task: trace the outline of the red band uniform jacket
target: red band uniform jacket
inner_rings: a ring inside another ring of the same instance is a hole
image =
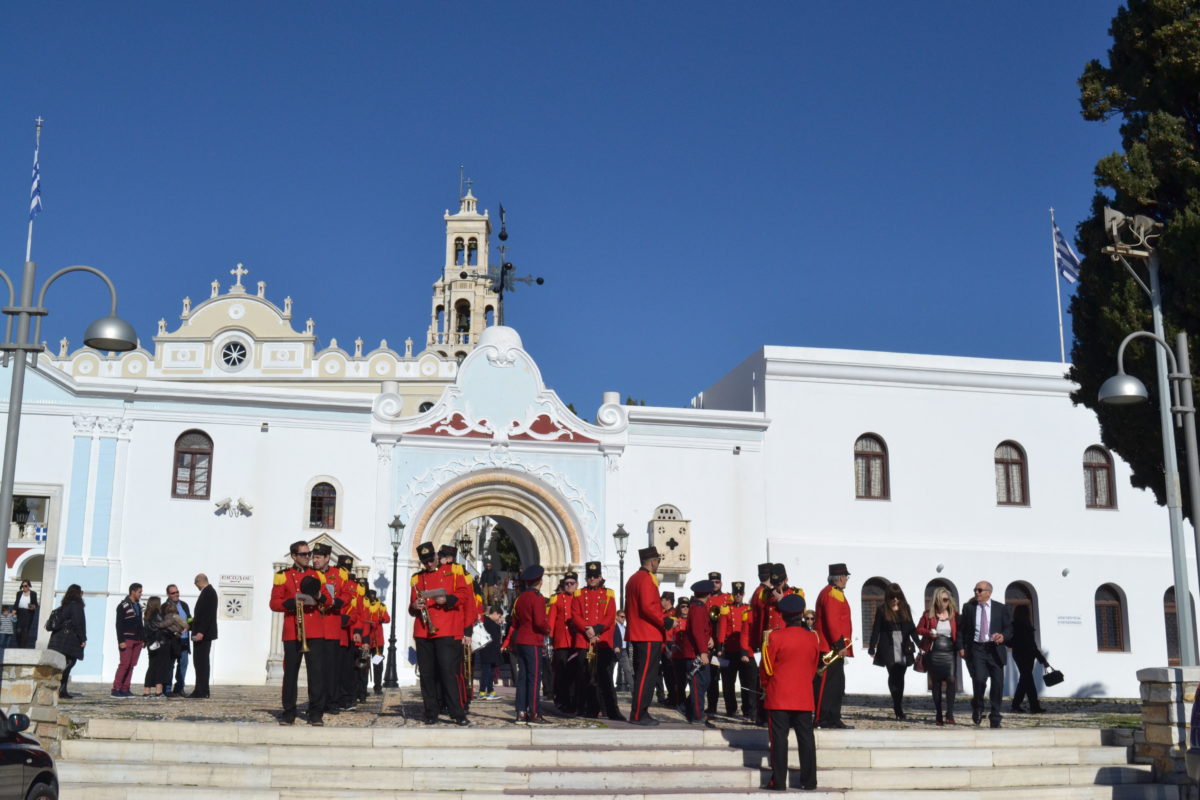
[[[640,568],[630,578],[626,586],[626,606],[627,618],[626,639],[631,642],[664,642],[664,615],[662,610],[657,577],[644,568]]]
[[[853,628],[851,610],[843,591],[831,585],[827,585],[819,594],[815,606],[816,618],[815,627],[828,646],[832,647],[841,639],[845,639],[847,643],[851,642]],[[845,657],[853,657],[853,649],[848,644]]]
[[[296,628],[296,595],[300,593],[300,584],[303,579],[310,576],[317,578],[323,586],[315,599],[319,602],[303,613],[306,639],[326,639],[323,609],[328,603],[328,596],[324,589],[325,575],[312,568],[299,569],[294,567],[277,572],[274,577],[270,605],[272,611],[284,613],[284,623],[282,627],[282,642],[297,641]]]
[[[704,602],[692,601],[684,631],[676,636],[679,657],[688,660],[694,659],[700,654],[708,652],[708,643],[713,633],[713,627],[709,618],[708,607]]]
[[[760,667],[760,676],[765,695],[764,707],[769,710],[815,711],[813,685],[820,659],[818,639],[814,632],[799,626],[789,626],[772,632],[762,646],[762,663]]]
[[[416,573],[411,579],[409,614],[414,618],[413,637],[418,638],[440,638],[449,637],[461,639],[463,634],[463,615],[459,605],[465,601],[466,583],[462,580],[461,567],[455,564],[439,565],[435,570]],[[436,635],[431,635],[415,605],[417,598],[424,593],[442,588],[446,593],[446,601],[444,605],[429,599],[427,609],[430,621],[436,630]]]
[[[602,585],[595,588],[586,587],[576,590],[572,599],[572,609],[571,626],[574,632],[572,645],[577,648],[587,648],[589,644],[585,631],[588,626],[593,627],[598,636],[596,647],[612,648],[617,602],[614,592]]]
[[[570,648],[574,646],[573,641],[574,637],[572,628],[569,624],[572,614],[572,607],[573,597],[571,593],[565,592],[558,592],[551,597],[549,601],[548,621],[550,628],[551,644],[554,649]]]
[[[544,647],[545,637],[550,634],[550,627],[546,609],[546,600],[537,589],[529,588],[523,591],[514,604],[511,616],[512,644]]]

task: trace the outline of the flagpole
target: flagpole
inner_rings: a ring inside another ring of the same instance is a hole
[[[36,119],[35,144],[35,171],[39,170],[38,159],[39,161],[40,140],[40,136],[43,120],[40,116]],[[31,251],[34,213],[31,205],[30,219],[28,224],[27,245],[25,260],[27,262],[31,262]],[[32,204],[34,198],[31,197],[31,204]]]
[[[1060,355],[1061,363],[1065,364],[1065,346],[1061,294],[1061,286],[1058,267],[1057,246],[1054,233],[1055,227],[1054,209],[1050,207],[1050,213],[1052,225],[1051,234],[1052,256],[1052,267],[1054,275],[1056,292],[1058,317],[1058,329],[1060,341]]]

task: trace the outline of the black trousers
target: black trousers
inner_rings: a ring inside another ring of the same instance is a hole
[[[602,709],[609,719],[623,719],[617,705],[617,700],[613,684],[613,670],[616,660],[615,653],[611,648],[597,646],[594,650],[595,663],[593,667],[587,666],[586,651],[583,651],[584,667],[577,671],[577,689],[576,696],[579,700],[579,712],[585,716],[595,717]]]
[[[649,642],[635,641],[628,643],[633,652],[633,685],[631,695],[630,721],[637,721],[645,716],[658,681],[663,643],[655,641]]]
[[[1001,711],[1004,683],[1004,667],[1002,662],[998,664],[997,645],[991,642],[982,643],[972,642],[967,652],[968,670],[971,677],[973,686],[972,709],[975,716],[982,716],[984,705],[984,694],[990,680],[989,699],[990,703],[989,720],[991,724],[998,726],[1001,721]]]
[[[516,711],[532,719],[542,717],[541,708],[540,684],[543,670],[543,647],[536,645],[515,645],[515,659],[519,666],[516,677]]]
[[[843,658],[832,663],[825,671],[823,679],[819,677],[815,679],[816,690],[820,705],[819,714],[819,726],[840,724],[843,700],[845,691],[845,659]]]
[[[711,684],[712,672],[711,665],[702,665],[692,673],[692,659],[683,659],[676,662],[681,666],[682,674],[688,685],[689,695],[685,710],[688,721],[695,722],[702,721],[706,718],[705,709],[705,701]]]
[[[458,680],[461,667],[462,647],[451,635],[437,638],[415,638],[415,645],[425,720],[436,720],[439,711],[440,699],[444,698],[451,716],[457,721],[466,717],[459,699]]]
[[[68,693],[68,682],[72,668],[77,663],[77,659],[69,656],[64,656],[66,660],[66,666],[61,675],[59,693],[60,695]]]
[[[1031,711],[1041,708],[1033,674],[1033,668],[1035,661],[1033,656],[1019,658],[1013,657],[1018,670],[1018,680],[1012,702],[1013,707],[1019,706],[1024,699],[1028,697]]]
[[[785,791],[788,787],[788,741],[789,731],[794,731],[797,738],[800,766],[800,786],[804,789],[814,789],[817,783],[816,748],[813,727],[813,712],[805,711],[770,709],[768,715],[771,778],[767,788]]]
[[[212,643],[207,637],[201,641],[192,643],[193,652],[192,657],[195,672],[194,680],[193,695],[204,697],[210,694],[210,654]]]
[[[298,677],[302,658],[305,665],[308,684],[308,721],[317,721],[323,718],[324,683],[322,669],[322,660],[312,645],[325,640],[309,640],[310,652],[306,654],[301,652],[300,645],[297,641],[283,641],[284,651],[283,666],[284,670],[282,692],[282,718],[286,721],[293,721],[296,716]]]
[[[708,713],[716,713],[720,693],[721,681],[721,676],[720,667],[715,660],[706,668],[709,673],[709,679],[707,683],[706,693],[707,709]]]
[[[758,683],[756,665],[752,654],[747,653],[749,660],[742,661],[742,653],[736,652],[730,655],[728,666],[721,668],[722,689],[725,701],[725,708],[728,715],[737,714],[737,697],[735,693],[735,681],[739,682],[741,687],[741,706],[743,715],[753,719],[756,715]]]
[[[336,705],[337,685],[336,679],[340,647],[338,641],[325,639],[309,640],[310,654],[320,660],[322,677],[322,709],[330,709]]]
[[[660,696],[660,701],[664,702],[669,706],[674,707],[682,704],[681,688],[676,679],[676,673],[674,667],[674,662],[668,649],[664,645],[660,659],[659,677],[655,684]],[[662,697],[665,689],[665,699]]]
[[[577,648],[555,648],[552,657],[553,681],[553,698],[557,707],[564,712],[574,712],[580,710],[577,695],[578,676],[585,651]]]

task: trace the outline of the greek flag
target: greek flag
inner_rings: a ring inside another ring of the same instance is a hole
[[[34,218],[42,209],[39,160],[38,152],[39,148],[35,148],[35,154],[32,171],[32,180],[30,206],[30,221],[32,222]]]
[[[1062,276],[1070,283],[1076,283],[1079,277],[1081,260],[1066,240],[1055,222],[1053,228],[1055,248],[1055,255],[1056,267]]]

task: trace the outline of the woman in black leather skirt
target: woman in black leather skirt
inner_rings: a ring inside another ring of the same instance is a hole
[[[936,710],[936,725],[955,724],[953,712],[957,677],[957,610],[954,600],[946,588],[937,588],[931,597],[929,607],[917,626],[917,632],[922,636],[921,648]],[[943,693],[945,698],[945,710],[943,710]]]

